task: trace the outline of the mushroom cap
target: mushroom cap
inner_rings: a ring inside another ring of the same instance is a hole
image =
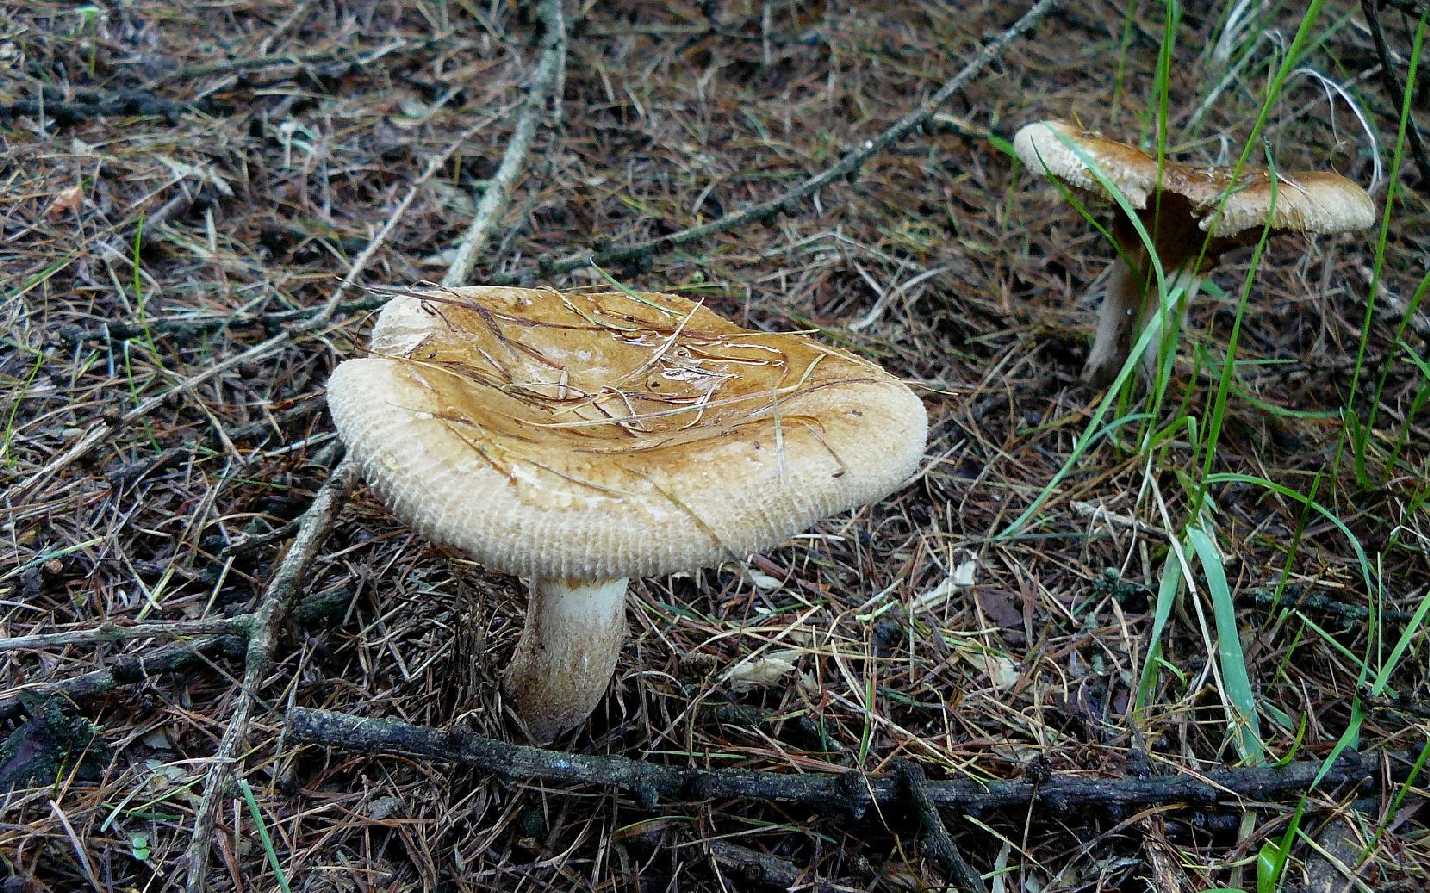
[[[1232,168],[1212,166],[1200,167],[1163,159],[1160,189],[1182,196],[1190,202],[1201,229],[1217,236],[1229,236],[1270,222],[1273,228],[1311,233],[1333,233],[1367,228],[1375,223],[1375,205],[1363,188],[1339,175],[1325,172],[1279,173],[1273,210],[1271,174],[1258,170],[1244,171],[1238,184],[1232,180]],[[1084,162],[1065,141],[1075,144],[1126,197],[1135,208],[1146,208],[1159,187],[1157,159],[1134,146],[1111,140],[1066,122],[1051,120],[1025,125],[1014,137],[1016,155],[1032,170],[1102,196],[1108,194]],[[1217,207],[1224,194],[1228,196],[1219,213]]]
[[[926,447],[927,419],[923,404],[909,388],[873,364],[800,335],[745,331],[695,302],[673,295],[476,287],[403,292],[386,304],[372,335],[374,357],[344,361],[330,377],[327,400],[339,433],[375,491],[396,514],[431,539],[460,549],[493,570],[526,576],[580,580],[652,575],[716,564],[781,542],[819,519],[888,495],[914,472]]]

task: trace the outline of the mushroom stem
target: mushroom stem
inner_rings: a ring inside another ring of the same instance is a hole
[[[1142,305],[1144,291],[1141,271],[1131,266],[1120,256],[1113,261],[1093,343],[1083,370],[1083,378],[1097,388],[1109,385],[1116,377],[1128,354],[1132,341],[1131,335]]]
[[[504,682],[505,691],[533,741],[544,744],[581,723],[592,713],[611,680],[625,632],[624,605],[628,582],[627,578],[601,581],[532,579],[526,623]]]
[[[1113,222],[1112,232],[1119,245],[1119,256],[1113,260],[1094,340],[1083,370],[1083,378],[1097,388],[1106,386],[1115,379],[1127,357],[1132,343],[1132,334],[1142,312],[1145,289],[1147,253],[1130,222],[1119,212]]]
[[[1202,261],[1202,269],[1194,269],[1203,238],[1185,200],[1173,195],[1163,195],[1157,208],[1138,211],[1138,217],[1152,238],[1169,290],[1183,283],[1183,293],[1163,317],[1149,253],[1129,219],[1119,211],[1113,222],[1112,233],[1119,246],[1119,257],[1113,261],[1095,339],[1084,368],[1084,379],[1098,388],[1112,383],[1124,365],[1134,343],[1148,327],[1156,327],[1154,339],[1142,355],[1141,373],[1146,382],[1154,381],[1166,338],[1162,328],[1164,324],[1179,331],[1188,305],[1197,292],[1203,272],[1211,267],[1229,240],[1214,240]]]
[[[1167,284],[1169,291],[1181,286],[1183,290],[1164,317],[1161,311],[1158,292],[1153,284],[1147,284],[1143,308],[1137,329],[1138,337],[1148,328],[1154,329],[1152,339],[1142,356],[1141,371],[1146,382],[1150,384],[1156,380],[1156,374],[1164,355],[1164,344],[1174,350],[1187,309],[1199,290],[1203,277],[1192,270],[1190,264],[1185,263],[1178,267],[1166,270]],[[1163,330],[1164,322],[1171,327],[1172,332],[1170,336]]]

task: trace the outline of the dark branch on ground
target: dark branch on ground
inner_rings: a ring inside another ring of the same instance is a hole
[[[225,115],[235,112],[235,106],[208,97],[180,100],[164,97],[147,89],[85,90],[68,97],[61,89],[45,86],[38,98],[17,100],[0,105],[0,120],[23,116],[43,115],[59,126],[68,126],[103,117],[160,117],[174,123],[185,113]],[[448,38],[437,37],[407,45],[384,47],[365,52],[342,49],[300,55],[282,54],[183,67],[162,75],[150,84],[281,67],[301,68],[338,64],[350,70],[371,64],[394,52],[422,53],[451,42]]]
[[[68,326],[60,331],[60,336],[72,344],[108,338],[117,340],[164,335],[190,336],[226,330],[241,330],[260,326],[272,333],[312,317],[322,311],[320,306],[255,314],[214,316],[210,315],[196,315],[192,318],[176,317],[154,319],[143,324],[131,323],[108,323],[92,329],[78,326]],[[375,294],[334,305],[333,316],[376,310],[389,300],[389,296]]]
[[[642,261],[685,245],[701,241],[720,232],[771,219],[830,184],[842,179],[853,179],[869,159],[925,125],[939,108],[1000,56],[1008,44],[1028,31],[1051,10],[1060,4],[1062,0],[1040,0],[1009,28],[981,49],[979,53],[927,100],[884,131],[843,156],[838,162],[779,196],[726,215],[712,222],[653,239],[595,251],[584,252],[559,259],[538,259],[538,275],[545,277],[567,273],[580,268]],[[485,280],[490,284],[515,284],[529,277],[515,275],[492,275]]]
[[[209,659],[222,656],[234,658],[241,654],[245,639],[238,635],[210,637],[164,646],[144,654],[120,656],[104,668],[56,682],[31,687],[25,690],[28,695],[42,698],[61,694],[77,703],[98,698],[121,686],[141,683],[161,674],[180,672],[201,666]],[[12,720],[26,712],[20,696],[0,699],[0,721]]]
[[[1424,15],[1430,8],[1430,4],[1425,0],[1379,0],[1380,6],[1384,8],[1393,8],[1403,13],[1414,15]]]
[[[802,883],[807,885],[812,882],[814,887],[801,887],[820,891],[834,889],[831,885],[812,879],[792,864],[782,859],[753,849],[717,839],[707,841],[703,844],[716,862],[738,873],[739,880],[779,890],[788,890]]]
[[[59,694],[79,704],[97,700],[124,686],[152,682],[164,675],[198,669],[215,659],[236,660],[244,655],[247,629],[232,634],[200,637],[171,643],[140,654],[124,655],[112,659],[106,667],[77,676],[24,689],[27,697],[44,698]],[[299,628],[311,632],[320,632],[345,613],[354,593],[349,587],[337,587],[306,597],[293,608],[292,616]],[[0,698],[0,722],[16,719],[26,712],[20,696]],[[246,627],[253,617],[249,614],[232,617],[234,625]]]
[[[471,734],[323,710],[294,707],[287,713],[288,740],[368,754],[392,754],[459,763],[510,781],[551,782],[605,786],[628,792],[650,807],[663,798],[683,801],[748,799],[802,807],[828,815],[859,816],[871,805],[891,808],[907,801],[907,783],[897,774],[878,776],[780,773],[729,769],[711,770],[655,764],[618,756],[576,754],[512,744]],[[1307,760],[1281,766],[1219,769],[1202,776],[1187,774],[1140,777],[1095,778],[1061,772],[1039,781],[929,780],[923,789],[932,806],[975,813],[1036,805],[1063,816],[1087,809],[1134,809],[1157,804],[1205,806],[1242,799],[1271,800],[1307,794],[1321,767],[1321,761]],[[1402,781],[1409,771],[1413,756],[1394,753],[1345,754],[1327,772],[1318,787],[1324,790]]]
[[[189,891],[197,893],[205,886],[213,833],[222,792],[227,785],[246,739],[249,719],[258,691],[269,672],[281,625],[292,610],[308,567],[315,558],[358,475],[356,465],[346,460],[338,465],[304,514],[293,543],[263,594],[250,625],[245,654],[245,669],[238,701],[232,711],[232,717],[205,777],[204,796],[195,812],[193,836],[187,855]]]
[[[1380,63],[1381,78],[1388,95],[1394,105],[1395,112],[1399,114],[1404,106],[1405,93],[1392,62],[1378,14],[1378,0],[1362,0],[1361,5]],[[1415,121],[1412,108],[1407,114],[1406,130],[1409,141],[1421,178],[1430,176],[1430,159]],[[1425,16],[1427,12],[1422,5],[1419,15]],[[1399,6],[1403,13],[1406,6]]]
[[[340,63],[351,66],[364,66],[384,58],[394,52],[423,53],[449,43],[449,38],[436,37],[410,44],[378,48],[364,52],[343,48],[306,54],[278,54],[242,59],[231,59],[223,62],[186,66],[161,75],[156,80],[160,82],[191,79],[209,76],[283,67],[305,67]]]
[[[920,824],[920,842],[922,851],[938,868],[946,880],[958,890],[986,893],[987,889],[980,874],[973,869],[963,857],[945,826],[939,813],[928,792],[929,782],[922,767],[912,761],[906,761],[900,765],[898,772],[909,795]]]
[[[67,100],[61,91],[46,87],[40,98],[18,100],[0,105],[0,121],[23,116],[46,116],[58,126],[70,125],[101,117],[160,117],[173,122],[183,114],[194,112],[213,115],[231,114],[234,107],[208,98],[185,101],[172,100],[146,91],[122,90],[106,93],[87,91]]]

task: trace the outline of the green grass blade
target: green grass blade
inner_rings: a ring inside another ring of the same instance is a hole
[[[1430,9],[1421,15],[1413,38],[1396,141],[1393,153],[1385,201],[1372,265],[1371,276],[1351,383],[1346,403],[1346,413],[1359,419],[1355,403],[1369,338],[1377,296],[1384,266],[1392,216],[1399,190],[1402,164],[1419,64],[1427,22],[1430,17]],[[1370,431],[1373,426],[1379,399],[1372,406],[1365,425],[1358,425],[1354,445],[1354,461],[1357,477],[1362,483],[1366,483],[1365,466],[1365,453]],[[1416,295],[1423,296],[1423,290]]]
[[[1420,604],[1405,627],[1387,659],[1381,667],[1371,687],[1371,693],[1378,696],[1385,688],[1389,681],[1391,675],[1398,666],[1410,644],[1413,637],[1420,627],[1430,609],[1430,589],[1421,595]]]
[[[1409,409],[1404,412],[1404,421],[1401,427],[1401,431],[1387,465],[1392,469],[1397,466],[1406,446],[1409,442],[1414,421],[1423,408],[1430,399],[1430,363],[1420,356],[1403,341],[1397,340],[1397,344],[1406,355],[1409,360],[1421,373],[1421,384],[1411,402]],[[1382,387],[1390,364],[1387,363],[1381,381]],[[1375,403],[1379,406],[1379,386]],[[1430,275],[1426,276],[1425,282],[1430,282]]]
[[[1364,863],[1378,846],[1381,839],[1387,829],[1394,820],[1407,795],[1415,785],[1430,755],[1430,738],[1427,738],[1405,781],[1399,786],[1393,799],[1381,820],[1377,825],[1375,833],[1357,860],[1357,866]]]
[[[1193,501],[1191,515],[1196,518],[1200,513],[1206,494],[1208,476],[1211,472],[1224,422],[1229,393],[1236,377],[1235,362],[1241,327],[1249,302],[1253,282],[1271,233],[1271,221],[1279,194],[1278,176],[1269,177],[1270,189],[1270,202],[1266,221],[1256,245],[1238,297],[1238,304],[1227,346],[1226,353],[1211,410],[1206,439],[1202,448],[1203,458],[1202,481]]]
[[[1260,486],[1299,503],[1318,513],[1339,530],[1348,540],[1360,566],[1367,594],[1374,592],[1370,562],[1358,538],[1333,512],[1313,499],[1290,487],[1273,482],[1265,478],[1244,474],[1227,472],[1212,474],[1207,477],[1208,487],[1225,483],[1240,483]]]
[[[1359,739],[1359,732],[1364,722],[1364,712],[1359,697],[1355,697],[1352,702],[1351,715],[1347,727],[1323,761],[1321,766],[1311,784],[1311,788],[1317,787],[1346,749],[1358,747]],[[1363,675],[1358,681],[1358,685],[1364,681]]]
[[[237,784],[255,825],[268,862],[275,875],[276,881],[282,893],[292,893],[286,875],[279,862],[255,797],[250,785],[246,780],[239,778]]]
[[[1161,646],[1162,636],[1181,586],[1183,578],[1180,557],[1174,549],[1169,549],[1164,565],[1154,608],[1153,624],[1135,701],[1134,716],[1139,723],[1155,689],[1159,674],[1157,669],[1161,659],[1162,650]]]
[[[1233,598],[1226,578],[1221,555],[1210,535],[1200,527],[1194,526],[1187,530],[1188,543],[1199,559],[1209,595],[1212,601],[1217,635],[1217,657],[1232,714],[1233,738],[1244,761],[1254,765],[1264,761],[1264,753],[1254,696],[1240,641]]]
[[[1297,806],[1279,843],[1268,842],[1262,846],[1257,858],[1257,893],[1275,893],[1278,889],[1288,861],[1292,845],[1299,831],[1307,800],[1303,796],[1298,802]]]
[[[45,356],[42,352],[36,351],[34,355],[34,363],[24,378],[22,386],[13,395],[13,402],[9,408],[3,437],[0,441],[0,464],[11,465],[14,461],[10,454],[10,448],[15,434],[18,412],[29,391],[33,386],[44,363]]]

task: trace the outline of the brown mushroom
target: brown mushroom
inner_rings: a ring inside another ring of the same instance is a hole
[[[490,569],[530,578],[528,617],[504,686],[532,738],[543,742],[585,720],[609,683],[623,637],[626,578],[712,566],[779,543],[823,517],[878,499],[899,486],[916,469],[926,442],[926,410],[908,387],[865,360],[798,335],[743,330],[702,306],[675,295],[479,287],[405,292],[386,305],[372,335],[373,357],[342,362],[329,381],[328,400],[337,429],[374,490],[397,515],[434,540],[461,550]]]
[[[1164,160],[1159,174],[1157,159],[1137,148],[1060,121],[1044,121],[1025,126],[1015,135],[1015,153],[1030,169],[1101,197],[1111,197],[1084,160],[1088,160],[1123,194],[1150,236],[1169,288],[1182,276],[1187,287],[1184,298],[1170,315],[1170,322],[1178,327],[1198,278],[1210,272],[1223,252],[1254,240],[1268,221],[1272,230],[1311,233],[1334,233],[1367,228],[1375,222],[1375,205],[1363,188],[1332,172],[1298,172],[1278,174],[1273,205],[1271,177],[1266,171],[1247,171],[1234,181],[1231,168],[1195,166]],[[1123,208],[1115,206],[1112,230],[1120,255],[1113,263],[1096,334],[1084,370],[1084,378],[1099,387],[1113,381],[1124,364],[1132,344],[1145,328],[1160,321],[1157,289],[1147,250]],[[1161,332],[1144,355],[1144,373],[1154,371],[1160,358]]]

